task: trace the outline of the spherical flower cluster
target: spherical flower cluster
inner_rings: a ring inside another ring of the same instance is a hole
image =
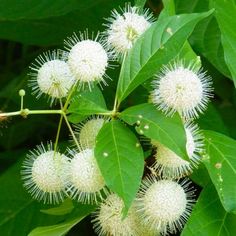
[[[37,97],[39,97],[43,94],[46,94],[50,96],[53,103],[53,99],[59,99],[67,96],[68,92],[71,88],[74,83],[74,79],[68,65],[63,58],[63,52],[59,50],[51,52],[44,53],[37,58],[30,68],[31,68],[32,72],[30,74],[31,78],[30,82],[30,86],[31,86],[34,94],[37,94]]]
[[[97,232],[99,236],[107,235],[118,236],[134,236],[136,235],[134,225],[134,220],[129,211],[128,215],[124,218],[123,215],[122,211],[124,207],[124,203],[123,203],[122,199],[115,194],[110,194],[106,199],[99,207],[99,209],[95,212],[93,221],[95,230]]]
[[[86,121],[85,123],[75,126],[75,134],[78,139],[80,145],[82,149],[90,148],[94,148],[95,147],[95,143],[96,137],[98,133],[102,127],[105,121],[103,118],[97,117],[98,118],[93,118]]]
[[[68,50],[68,58],[67,62],[76,80],[82,85],[87,84],[91,90],[91,84],[95,82],[101,82],[105,85],[107,85],[103,77],[108,77],[105,73],[108,66],[108,62],[111,58],[110,53],[106,50],[104,45],[100,39],[99,41],[99,35],[96,36],[94,40],[88,38],[88,34],[87,31],[84,35],[80,33],[79,37],[75,34],[67,40],[65,42],[66,46]]]
[[[183,228],[183,226],[190,214],[193,203],[193,198],[194,192],[189,186],[190,183],[185,180],[182,182],[178,183],[172,180],[159,180],[152,176],[149,176],[144,179],[142,183],[141,188],[138,194],[135,205],[139,214],[141,221],[153,230],[158,232],[162,231],[165,236],[169,232],[174,233]]]
[[[183,62],[177,62],[164,67],[161,72],[153,82],[153,90],[151,94],[151,101],[161,110],[167,115],[171,115],[176,112],[186,119],[198,117],[206,108],[208,102],[211,96],[212,87],[211,86],[212,83],[210,77],[205,75],[207,74],[200,69],[196,69],[194,64],[192,64],[185,66]]]
[[[95,158],[94,153],[92,149],[86,149],[78,153],[75,151],[70,151],[70,154],[74,157],[71,159],[69,171],[70,175],[70,185],[67,191],[70,197],[84,203],[92,203],[96,202],[100,199],[102,199],[102,192],[106,194],[105,182],[99,168]]]
[[[69,163],[69,158],[64,155],[57,152],[52,149],[52,145],[50,144],[47,149],[47,151],[43,145],[38,146],[35,150],[30,153],[27,158],[23,163],[21,172],[24,183],[24,187],[31,193],[32,197],[40,201],[43,201],[44,203],[57,204],[63,201],[65,197],[65,190],[68,183],[69,177],[68,173]]]
[[[187,137],[186,148],[189,159],[189,161],[183,159],[176,154],[167,147],[160,143],[152,139],[152,145],[158,149],[155,155],[155,162],[153,166],[156,171],[161,174],[163,178],[180,178],[191,173],[194,167],[196,167],[202,157],[200,155],[203,149],[204,144],[203,140],[203,136],[200,131],[197,125],[189,122],[185,124],[186,139]]]
[[[134,43],[150,26],[152,22],[152,15],[148,11],[142,12],[136,7],[131,7],[128,3],[125,8],[121,14],[116,10],[113,11],[111,17],[107,19],[108,23],[106,24],[107,30],[105,34],[107,41],[108,46],[113,50],[117,57],[123,55],[129,51],[132,47]]]

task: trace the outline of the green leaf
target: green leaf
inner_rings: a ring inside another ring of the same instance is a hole
[[[175,4],[174,0],[162,0],[163,6],[164,7],[159,16],[158,19],[160,19],[175,15]]]
[[[96,139],[97,141],[95,149],[95,155],[99,166],[103,176],[107,185],[111,190],[115,192],[123,199],[125,206],[125,212],[127,212],[137,192],[140,185],[144,167],[144,155],[140,144],[136,137],[127,127],[117,120],[118,121],[112,121],[105,124],[100,131]]]
[[[39,212],[42,207],[42,204],[40,204],[35,201],[33,201],[29,194],[23,189],[22,182],[20,175],[20,168],[21,162],[18,162],[0,176],[0,225],[0,234],[6,236],[13,236],[11,235],[23,236],[28,235],[29,231],[31,230],[39,224],[43,225],[50,224],[55,224],[64,219],[64,217],[58,216],[49,216]],[[8,158],[12,158],[10,157],[15,155],[13,151]]]
[[[189,160],[186,151],[186,137],[184,128],[181,119],[177,114],[172,117],[166,117],[162,112],[157,110],[154,105],[146,103],[147,104],[143,104],[131,107],[127,109],[121,113],[120,118],[126,122],[131,125],[137,124],[136,130],[140,133],[150,138],[158,141],[169,148],[182,158]]]
[[[69,107],[68,112],[71,113],[75,113],[81,115],[90,115],[94,114],[107,113],[108,111],[106,108],[106,104],[102,93],[99,88],[95,86],[92,90],[92,91],[89,90],[81,92],[77,95],[74,96],[72,102]]]
[[[204,114],[200,115],[200,118],[198,119],[198,123],[201,128],[202,129],[211,130],[222,133],[226,135],[229,135],[229,131],[224,122],[221,115],[217,109],[213,104],[214,103],[210,103],[209,102],[208,107]]]
[[[45,209],[39,210],[43,213],[51,215],[63,215],[71,213],[74,208],[74,207],[73,203],[71,199],[67,199],[58,207],[51,208],[47,209]]]
[[[161,68],[162,65],[167,63],[177,55],[198,22],[211,14],[212,10],[208,12],[196,14],[186,14],[164,18],[157,21],[138,39],[126,58],[122,66],[119,81],[118,83],[117,96],[119,103],[125,99],[134,89],[148,79]]]
[[[78,214],[74,214],[77,216],[72,217],[64,222],[59,224],[49,226],[39,227],[36,228],[30,232],[28,236],[62,236],[66,234],[71,228],[77,224],[93,211],[95,210],[96,206],[80,204],[77,211],[75,212]]]
[[[236,229],[235,225],[236,219],[236,215],[225,212],[224,208],[223,208],[215,190],[212,184],[210,184],[203,190],[194,208],[190,218],[185,226],[183,232],[182,230],[181,236],[231,236],[236,235]]]
[[[49,17],[54,16],[60,16],[77,9],[81,9],[85,10],[90,7],[94,5],[94,0],[87,0],[86,2],[82,1],[72,0],[56,0],[58,1],[50,0],[40,0],[42,1],[34,0],[27,1],[25,0],[1,0],[0,11],[0,21],[12,20],[33,19],[40,19]],[[102,2],[102,0],[98,0],[95,2]]]
[[[68,2],[64,0],[64,5],[61,9],[57,8],[62,12],[65,11],[65,14],[69,9],[73,9],[66,14],[55,16],[51,15],[53,16],[41,19],[21,19],[13,21],[5,19],[0,21],[0,38],[5,39],[16,41],[27,44],[36,45],[53,45],[62,44],[64,39],[71,35],[75,32],[81,31],[82,32],[87,29],[89,29],[89,32],[97,32],[98,30],[102,31],[102,25],[104,22],[104,17],[109,17],[113,8],[123,4],[125,2],[122,0],[118,0],[114,1],[108,0],[88,1],[69,0],[70,2],[72,1],[76,2],[81,7],[75,8],[71,5],[70,7]],[[54,12],[50,7],[48,7],[49,11],[46,8],[37,15],[43,14],[44,16],[44,12]],[[27,3],[22,5],[22,7],[26,7],[30,1],[27,1]],[[54,6],[56,5],[58,1],[54,1]],[[47,4],[48,0],[44,0],[45,4]],[[33,11],[33,8],[27,8]],[[15,0],[16,3],[20,1]],[[12,13],[13,16],[16,13]]]
[[[225,61],[231,73],[235,85],[236,87],[236,70],[235,66],[236,62],[236,43],[235,45],[236,37],[235,30],[234,30],[236,23],[235,15],[236,11],[236,3],[234,0],[230,0],[224,1],[224,3],[223,4],[221,0],[211,0],[211,5],[216,9],[215,14],[218,23],[220,28],[222,44],[224,49],[224,55]]]
[[[146,0],[135,0],[135,6],[140,7],[138,8],[143,8],[146,2]]]
[[[222,134],[216,132],[210,131],[205,131],[206,147],[206,152],[207,154],[203,161],[210,175],[211,179],[215,186],[221,201],[226,211],[231,212],[236,212],[236,186],[235,182],[236,174],[236,141]]]
[[[221,40],[221,35],[218,24],[217,23],[215,18],[213,17],[208,17],[202,21],[196,26],[194,31],[190,37],[189,41],[191,45],[197,53],[201,54],[203,56],[213,65],[218,69],[221,73],[230,78],[230,73],[225,62],[224,55],[224,53]]]
[[[178,54],[177,57],[179,60],[183,60],[186,63],[195,63],[195,67],[198,68],[202,67],[201,66],[201,61],[200,59],[193,50],[187,40],[186,41],[181,50]],[[162,11],[159,17],[159,19],[166,17],[175,15],[175,4],[174,0],[163,0],[164,9]]]

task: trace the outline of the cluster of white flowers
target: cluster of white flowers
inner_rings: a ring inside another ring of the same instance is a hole
[[[192,187],[190,187],[191,182],[185,179],[180,182],[169,180],[159,179],[153,176],[147,176],[142,182],[140,189],[135,200],[130,208],[126,217],[123,216],[123,211],[124,205],[122,199],[113,193],[107,197],[94,214],[92,222],[94,223],[94,227],[98,235],[140,236],[146,235],[148,236],[167,235],[170,233],[176,233],[177,231],[182,229],[190,214],[194,201],[193,199],[194,195],[194,191]]]
[[[183,120],[186,136],[186,148],[189,160],[184,160],[167,147],[155,140],[151,140],[152,145],[156,148],[155,162],[151,168],[160,178],[150,175],[144,178],[137,196],[125,218],[123,216],[124,203],[121,198],[114,193],[110,193],[106,186],[105,181],[101,173],[94,154],[96,136],[106,121],[103,117],[92,118],[81,125],[75,127],[75,136],[80,147],[68,151],[67,154],[60,154],[50,143],[46,149],[42,144],[31,152],[23,164],[22,171],[22,177],[25,187],[35,199],[48,203],[60,203],[67,197],[83,203],[96,204],[100,203],[98,210],[94,213],[93,224],[98,235],[127,236],[142,236],[166,235],[170,233],[175,233],[182,228],[190,213],[193,203],[194,192],[189,181],[179,179],[192,173],[193,169],[200,161],[203,148],[203,137],[197,125],[193,123],[192,119],[197,117],[205,110],[212,91],[210,78],[192,64],[187,66],[182,62],[176,62],[164,67],[152,83],[151,101],[156,107],[167,115],[179,114]],[[88,32],[77,34],[65,40],[66,51],[59,50],[45,53],[37,58],[35,63],[31,66],[32,70],[30,84],[35,94],[39,97],[43,94],[48,94],[52,102],[56,99],[67,97],[72,88],[77,86],[90,88],[95,83],[107,85],[106,80],[106,69],[110,66],[109,62],[113,60],[120,60],[131,49],[135,42],[152,24],[152,15],[147,11],[141,12],[138,8],[127,5],[121,13],[114,10],[111,17],[107,19],[107,30],[103,33],[90,38]]]
[[[101,118],[94,118],[83,124],[93,133],[87,133],[82,136],[84,143],[90,146],[84,146],[81,150],[77,151],[76,149],[69,149],[67,155],[61,154],[58,151],[54,150],[52,144],[48,145],[46,149],[43,145],[39,145],[35,150],[31,152],[23,163],[22,172],[21,172],[25,188],[31,193],[32,197],[38,200],[42,200],[46,203],[57,204],[63,201],[65,197],[69,197],[83,203],[87,203],[91,204],[96,203],[109,193],[108,192],[105,186],[105,182],[101,173],[94,155],[95,139],[101,127],[94,130],[92,129],[101,123]],[[79,134],[79,141],[81,144],[81,138]],[[83,127],[80,132],[83,133]]]
[[[108,23],[106,24],[107,30],[100,34],[99,33],[94,37],[92,32],[91,38],[87,30],[83,33],[75,34],[65,40],[65,51],[59,50],[45,53],[37,57],[35,61],[30,68],[32,72],[30,73],[31,79],[29,85],[32,87],[33,93],[39,97],[43,94],[47,94],[51,99],[51,103],[56,99],[60,99],[67,96],[72,86],[76,84],[83,88],[88,86],[90,91],[93,84],[95,83],[107,85],[106,78],[110,78],[106,74],[106,70],[110,65],[109,61],[117,60],[129,51],[132,47],[135,41],[145,32],[152,22],[152,15],[148,11],[142,12],[136,7],[132,7],[128,3],[123,11],[119,14],[115,9],[112,13],[112,17],[107,19]]]

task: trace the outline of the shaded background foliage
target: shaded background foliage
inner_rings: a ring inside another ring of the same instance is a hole
[[[19,101],[18,90],[22,88],[26,90],[25,102],[26,106],[32,109],[44,109],[50,105],[45,98],[36,101],[27,85],[28,75],[28,66],[38,54],[55,47],[63,48],[63,40],[74,33],[88,29],[95,32],[103,30],[104,17],[109,17],[111,9],[125,5],[123,0],[89,0],[85,1],[75,0],[40,0],[2,0],[0,6],[0,82],[1,86],[0,95],[0,111],[11,111],[19,109]],[[20,176],[20,164],[28,150],[43,141],[51,140],[55,135],[58,121],[58,116],[47,116],[31,116],[26,119],[14,118],[1,122],[0,139],[0,234],[5,236],[10,235],[26,235],[32,229],[39,225],[55,224],[63,220],[62,216],[49,217],[39,211],[44,206],[32,200],[22,187]],[[213,130],[227,135],[236,138],[236,95],[232,80],[233,74],[226,64],[222,45],[220,29],[223,23],[218,24],[216,17],[210,16],[198,24],[189,40],[191,45],[196,53],[201,55],[203,59],[203,66],[214,79],[215,97],[213,102],[209,107],[205,115],[201,117],[198,122],[203,129]],[[209,0],[176,0],[176,14],[208,11]],[[108,108],[111,108],[120,67],[107,71],[113,80],[108,87],[103,90]],[[148,91],[142,85],[135,90],[139,97],[133,92],[121,106],[138,104],[147,101]],[[91,227],[86,226],[90,222],[86,218],[78,229],[72,229],[68,235],[93,235]],[[157,16],[163,7],[161,1],[149,0],[146,4]],[[62,129],[61,140],[68,140],[68,135],[67,129]],[[205,174],[207,180],[207,176],[203,167],[198,170]]]

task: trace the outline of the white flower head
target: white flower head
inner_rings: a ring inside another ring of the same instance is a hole
[[[95,146],[96,137],[98,133],[102,127],[105,122],[104,118],[98,117],[94,117],[92,118],[87,120],[83,123],[75,126],[75,134],[79,142],[81,148],[84,149],[89,148],[93,149]]]
[[[109,235],[116,236],[136,236],[136,234],[134,218],[131,216],[135,214],[130,212],[133,210],[131,208],[125,218],[123,216],[123,212],[124,204],[121,198],[117,195],[113,193],[112,193],[102,202],[98,209],[94,214],[94,218],[92,221],[95,230],[99,236]]]
[[[142,12],[139,8],[135,7],[131,7],[131,4],[126,4],[125,8],[121,10],[121,14],[117,10],[113,10],[111,17],[106,19],[108,23],[104,25],[108,28],[104,33],[107,39],[107,43],[109,47],[113,50],[117,58],[127,53],[132,47],[134,43],[149,27],[153,21],[152,16],[147,10]]]
[[[185,125],[186,139],[187,137],[186,148],[189,159],[189,161],[185,160],[180,157],[167,147],[160,143],[156,141],[152,140],[152,144],[158,149],[155,155],[155,161],[152,167],[164,178],[180,178],[187,175],[191,174],[194,168],[196,168],[199,163],[201,159],[201,154],[204,148],[204,138],[197,125],[192,123],[187,122]]]
[[[135,206],[142,222],[152,229],[158,231],[159,233],[160,229],[165,236],[168,232],[172,233],[176,233],[177,231],[182,229],[190,214],[194,201],[193,199],[194,195],[194,190],[190,187],[190,182],[186,180],[178,183],[172,180],[159,180],[152,176],[148,176],[142,182],[140,190],[137,195],[137,198],[135,202]]]
[[[153,82],[153,90],[151,94],[151,101],[161,110],[168,115],[173,115],[173,113],[177,112],[183,117],[187,119],[191,118],[195,118],[199,116],[199,113],[203,113],[206,108],[209,101],[210,97],[212,97],[212,82],[209,76],[206,76],[206,72],[202,72],[202,69],[197,69],[194,63],[185,66],[182,61],[179,61],[168,65],[163,68],[160,73],[157,77]]]
[[[65,197],[65,190],[68,183],[68,177],[69,158],[64,155],[54,151],[51,142],[46,149],[42,144],[38,146],[33,152],[32,150],[23,163],[21,173],[24,187],[27,189],[34,199],[41,201],[45,203],[53,204],[57,204],[63,201]]]
[[[70,185],[67,191],[71,198],[83,203],[97,203],[97,201],[103,199],[103,194],[107,195],[107,190],[105,186],[105,182],[95,158],[93,149],[86,149],[79,152],[79,153],[74,150],[70,150],[70,154],[73,156],[70,163],[70,171],[69,169],[70,177]]]
[[[104,78],[110,78],[105,74],[106,70],[109,66],[109,60],[111,60],[111,54],[106,48],[98,33],[94,39],[93,34],[90,40],[87,31],[84,34],[79,32],[79,35],[74,34],[65,41],[66,47],[68,51],[68,57],[67,62],[75,78],[79,83],[80,86],[88,85],[90,90],[93,83],[101,83],[101,81],[104,85],[108,85],[107,84]]]
[[[71,72],[67,64],[64,60],[64,55],[63,51],[59,50],[54,50],[56,51],[48,52],[44,53],[36,58],[35,61],[30,68],[32,72],[30,73],[31,79],[29,84],[32,88],[33,94],[37,94],[37,99],[43,94],[47,94],[51,98],[52,102],[56,99],[59,99],[67,96],[68,92],[71,88],[75,82]]]

